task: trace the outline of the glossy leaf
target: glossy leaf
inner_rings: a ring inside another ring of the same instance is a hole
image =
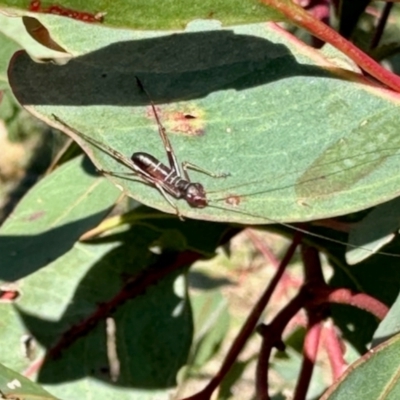
[[[192,297],[193,312],[194,316],[195,333],[193,341],[193,354],[190,362],[193,367],[201,368],[207,361],[214,356],[221,344],[227,333],[230,319],[227,307],[227,302],[219,291],[208,291]]]
[[[18,288],[23,288],[17,304],[1,303],[2,321],[8,328],[1,331],[0,341],[7,344],[1,354],[1,361],[18,370],[25,370],[31,366],[32,361],[23,356],[19,350],[21,336],[29,331],[36,343],[35,362],[39,361],[57,342],[64,340],[61,353],[57,358],[50,357],[42,364],[37,381],[62,398],[89,398],[108,399],[118,393],[119,399],[129,399],[133,397],[148,399],[154,398],[167,399],[176,383],[176,374],[186,361],[192,337],[192,318],[180,270],[144,289],[140,295],[131,297],[126,287],[126,282],[133,279],[158,258],[147,249],[162,237],[162,233],[137,224],[131,231],[109,238],[103,243],[82,244],[78,243],[67,253],[42,269],[20,281]],[[115,341],[119,367],[113,380],[107,344],[109,340]],[[116,328],[115,334],[110,339],[106,332],[106,317],[114,320]],[[125,301],[116,302],[112,314],[104,312],[105,306],[119,296]],[[73,326],[82,330],[81,334],[68,330]]]
[[[350,367],[338,382],[326,393],[322,396],[321,400],[331,400],[348,399],[350,398],[355,400],[368,398],[373,399],[383,398],[390,399],[397,399],[400,395],[400,387],[398,379],[398,375],[399,365],[398,361],[400,354],[400,334],[396,336],[377,347],[372,350],[361,359]]]
[[[52,117],[54,113],[74,128],[104,143],[128,157],[135,151],[148,152],[166,163],[166,157],[148,99],[136,85],[134,77],[138,76],[156,104],[159,115],[169,134],[179,161],[188,161],[212,171],[231,173],[227,179],[216,179],[197,172],[191,174],[193,180],[202,182],[208,193],[210,205],[202,210],[190,208],[184,201],[177,202],[181,214],[194,218],[249,223],[308,220],[353,212],[392,198],[398,194],[400,179],[397,173],[399,157],[398,108],[396,95],[373,87],[362,77],[335,67],[335,59],[324,59],[320,53],[281,36],[281,32],[265,25],[238,26],[228,30],[216,29],[215,24],[203,21],[189,26],[186,32],[171,33],[110,30],[105,36],[104,27],[87,24],[82,28],[73,21],[57,20],[61,45],[78,56],[62,67],[46,64],[35,64],[23,53],[14,56],[10,69],[10,77],[15,95],[26,108],[49,123],[61,128]],[[143,203],[168,212],[174,211],[163,196],[154,188],[132,180],[111,178],[133,197]],[[103,152],[89,146],[78,139],[97,165],[105,170],[126,173],[127,169]],[[79,28],[81,40],[77,44],[66,33]]]
[[[95,23],[99,25],[137,29],[181,29],[190,21],[196,19],[214,19],[222,21],[226,25],[231,25],[235,23],[244,23],[265,21],[271,19],[277,19],[278,14],[272,10],[262,5],[256,0],[251,0],[244,2],[239,0],[221,1],[206,0],[202,1],[176,0],[165,2],[150,0],[144,2],[140,0],[118,0],[111,2],[104,0],[90,0],[83,3],[79,0],[68,0],[61,3],[45,0],[40,2],[40,9],[47,9],[51,6],[58,6],[58,10],[64,11],[64,15],[68,15],[68,9],[73,13],[89,13],[94,16],[98,13],[104,13],[103,23]],[[0,2],[0,7],[12,7],[13,12],[28,14],[29,6],[30,0],[4,0]],[[31,12],[29,15],[39,19],[45,14]],[[79,19],[79,15],[75,16]]]
[[[64,54],[60,54],[60,52],[52,50],[41,44],[30,35],[27,30],[23,19],[21,18],[12,17],[2,14],[0,8],[0,31],[7,39],[8,44],[2,44],[2,50],[3,54],[13,42],[14,52],[18,49],[25,49],[34,59],[43,60],[49,59],[57,57],[64,58],[68,55]],[[5,56],[0,62],[0,67],[5,78],[7,77],[6,73],[10,57],[12,54],[11,52],[8,57]],[[4,72],[3,69],[3,63],[4,65]]]
[[[82,234],[99,223],[108,213],[120,194],[118,190],[97,174],[90,163],[80,157],[62,166],[53,173],[43,179],[27,193],[0,229],[0,279],[7,281],[13,281],[34,272],[69,251]]]
[[[392,305],[389,311],[385,317],[380,323],[377,329],[374,334],[371,348],[374,347],[387,340],[391,337],[400,332],[400,298],[399,295]]]
[[[352,265],[357,263],[372,255],[388,243],[395,237],[395,233],[398,229],[400,224],[399,217],[399,213],[400,199],[398,198],[380,205],[374,209],[361,221],[352,228],[349,234],[349,246],[346,253],[346,260],[348,264]]]
[[[6,399],[43,400],[56,400],[56,398],[38,385],[25,377],[11,370],[0,364],[0,398]]]

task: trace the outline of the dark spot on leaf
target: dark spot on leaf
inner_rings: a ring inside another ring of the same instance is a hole
[[[186,104],[182,105],[175,105],[162,107],[155,107],[158,117],[168,133],[182,134],[190,136],[202,136],[204,133],[205,122],[204,117],[204,111],[192,104]],[[156,122],[154,114],[151,108],[148,108],[147,116],[153,119],[156,124]]]
[[[42,217],[45,213],[45,211],[38,211],[30,215],[27,219],[27,221],[34,221]]]

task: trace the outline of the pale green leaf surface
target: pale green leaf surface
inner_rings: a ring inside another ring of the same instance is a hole
[[[7,47],[2,44],[1,51],[4,53],[9,46],[15,47],[13,53],[17,48],[24,49],[35,59],[49,59],[59,57],[67,57],[67,55],[52,50],[47,47],[42,45],[29,34],[23,22],[23,19],[19,17],[12,17],[5,15],[0,12],[0,33],[6,37],[8,42]],[[0,60],[0,69],[2,75],[4,72],[4,77],[6,80],[6,70],[8,66],[8,61],[12,54],[10,53],[9,57],[5,57]],[[5,68],[3,69],[3,63]]]
[[[230,317],[229,315],[227,302],[220,291],[208,291],[192,296],[192,304],[193,310],[195,331],[192,348],[192,356],[190,362],[190,366],[199,368],[203,366],[210,358],[214,356],[219,347],[226,336],[228,330]]]
[[[82,156],[67,163],[43,179],[28,192],[2,226],[0,230],[0,276],[2,280],[13,281],[33,272],[49,263],[69,250],[83,233],[97,225],[108,213],[121,192],[103,178],[98,176],[89,162],[83,162]]]
[[[294,390],[301,366],[302,360],[301,354],[292,348],[288,346],[285,350],[285,355],[277,353],[277,355],[273,360],[271,364],[273,371],[281,377],[282,386],[282,390],[288,390],[285,388],[289,387]],[[307,398],[317,398],[326,387],[323,371],[320,365],[315,365],[313,372],[313,376],[307,394]]]
[[[368,237],[370,235],[365,235],[366,232],[363,232],[357,239],[357,244],[352,244],[347,246],[346,257],[346,261],[349,265],[353,265],[358,263],[375,254],[384,246],[389,243],[397,236],[393,233],[387,233],[386,235],[378,237],[377,239],[371,241]],[[364,238],[370,240],[369,242],[364,242]],[[352,240],[356,239],[354,237],[353,236]]]
[[[329,389],[320,400],[333,400],[350,399],[354,400],[377,399],[383,399],[394,400],[400,398],[399,369],[400,345],[400,335],[397,335],[371,350],[368,354],[351,366],[337,383]]]
[[[375,253],[395,237],[395,232],[399,229],[400,223],[400,217],[399,213],[400,205],[400,199],[398,198],[380,205],[375,208],[361,221],[355,224],[350,231],[349,236],[349,245],[346,252],[346,260],[348,264],[353,265],[364,260]]]
[[[10,59],[15,52],[21,48],[11,39],[4,34],[0,32],[0,89],[4,88],[4,87],[8,88],[7,82],[8,84],[7,70]],[[0,16],[0,27],[1,25],[1,14]]]
[[[395,197],[399,192],[400,182],[398,153],[400,149],[398,98],[358,82],[354,74],[337,70],[338,75],[328,71],[321,63],[328,63],[318,52],[284,38],[272,27],[264,24],[239,26],[226,30],[207,30],[211,24],[205,21],[190,25],[191,32],[172,33],[114,30],[86,24],[80,34],[80,42],[76,44],[67,39],[70,31],[80,29],[75,21],[58,21],[58,37],[63,38],[62,46],[77,57],[63,67],[33,63],[23,52],[14,57],[10,70],[10,80],[18,100],[34,114],[55,125],[51,115],[55,114],[77,129],[128,156],[136,151],[148,152],[166,163],[166,157],[147,98],[136,85],[134,75],[139,76],[156,105],[159,115],[167,130],[179,161],[188,161],[212,171],[231,173],[226,179],[216,179],[197,172],[191,174],[193,181],[200,181],[207,191],[210,205],[203,209],[192,209],[182,200],[177,202],[181,213],[189,217],[212,220],[251,223],[309,220],[353,212]],[[110,178],[140,202],[168,212],[174,211],[157,190],[147,185],[126,179]],[[117,172],[127,172],[127,168],[119,164],[104,153],[78,140],[100,168]]]
[[[25,377],[11,370],[0,364],[0,393],[1,398],[5,399],[9,399],[38,400],[56,400],[56,397],[55,397],[46,391],[37,384],[31,381]],[[2,395],[6,397],[1,396]]]
[[[391,306],[389,311],[385,317],[380,323],[374,334],[371,347],[374,347],[378,345],[394,335],[400,332],[400,294],[395,301]]]
[[[41,333],[53,338],[62,332],[56,322],[60,320],[64,312],[73,297],[79,283],[93,266],[100,262],[103,257],[119,244],[117,243],[105,244],[101,246],[93,246],[76,243],[70,250],[44,268],[20,281],[17,288],[22,288],[18,303],[19,309],[29,314],[39,316],[45,320],[54,321],[53,325],[48,323],[45,331]],[[1,342],[7,343],[0,355],[0,361],[8,367],[21,372],[30,366],[31,361],[25,357],[21,349],[21,337],[30,331],[13,304],[2,302],[0,308],[2,317]],[[93,305],[89,303],[80,307],[79,316],[93,309]],[[42,349],[36,349],[34,357],[43,356]],[[51,330],[52,326],[59,328]]]

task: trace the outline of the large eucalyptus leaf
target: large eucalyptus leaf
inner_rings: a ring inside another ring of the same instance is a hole
[[[34,272],[50,263],[70,250],[81,235],[98,224],[109,213],[120,193],[117,189],[96,174],[90,161],[83,162],[82,156],[63,165],[53,173],[44,178],[25,195],[13,212],[1,227],[0,232],[0,280],[14,281]]]
[[[335,58],[324,58],[323,54],[282,35],[271,26],[259,24],[220,29],[215,23],[204,21],[191,24],[185,32],[153,32],[116,30],[49,16],[46,20],[48,29],[55,34],[60,45],[76,57],[65,66],[33,63],[25,53],[18,53],[11,62],[9,74],[15,95],[27,109],[54,126],[63,127],[53,121],[53,113],[75,128],[129,157],[132,152],[148,152],[166,163],[166,157],[149,100],[136,84],[135,76],[139,77],[153,100],[160,118],[167,130],[179,161],[188,161],[212,171],[230,173],[226,179],[217,179],[198,172],[191,174],[193,180],[201,182],[207,191],[210,205],[203,209],[190,208],[183,200],[177,202],[180,212],[189,217],[212,220],[251,223],[309,220],[353,212],[398,196],[400,184],[399,168],[398,100],[396,95],[373,86],[368,80],[335,64]],[[133,197],[143,203],[168,212],[174,212],[171,206],[156,188],[130,179],[110,177]],[[125,174],[128,168],[119,164],[104,152],[85,143],[70,131],[65,130],[82,145],[99,168]],[[80,41],[76,43],[72,32],[80,29]]]
[[[334,384],[321,398],[321,400],[357,399],[376,399],[380,398],[393,399],[397,399],[400,394],[400,388],[398,380],[398,361],[400,349],[399,344],[400,335],[396,335],[389,340],[376,347],[355,363],[345,372],[339,381]]]
[[[106,0],[90,0],[83,2],[79,0],[68,0],[60,2],[48,1],[35,1],[39,4],[35,7],[30,7],[31,1],[27,0],[2,0],[0,4],[0,8],[5,7],[8,13],[13,12],[19,15],[26,14],[41,19],[44,14],[33,12],[28,13],[29,10],[36,9],[43,12],[52,12],[49,8],[53,7],[53,12],[83,20],[83,13],[93,16],[92,21],[96,22],[95,16],[99,13],[105,14],[101,25],[138,29],[182,29],[191,20],[200,18],[207,19],[218,19],[228,26],[237,23],[243,23],[264,21],[272,18],[277,19],[278,13],[264,6],[258,0],[248,0],[244,2],[240,0],[233,0],[216,2],[212,0],[174,0],[166,2],[154,0],[115,0],[111,2]]]
[[[135,278],[157,261],[158,257],[148,249],[162,238],[162,233],[139,224],[130,230],[98,243],[77,243],[66,253],[39,271],[19,281],[20,295],[16,304],[1,302],[0,306],[3,328],[0,333],[0,342],[8,344],[1,349],[0,362],[20,372],[35,368],[40,361],[41,367],[36,380],[62,399],[83,398],[109,399],[118,394],[119,399],[141,398],[146,399],[169,399],[170,391],[176,386],[176,375],[187,359],[192,336],[192,318],[181,270],[172,271],[167,277],[142,288],[137,296],[131,295],[129,289],[134,288]],[[35,351],[31,360],[21,352],[21,338],[28,333],[33,339]],[[42,358],[61,341],[62,352],[57,357]],[[106,328],[106,318],[112,318],[115,328],[111,335]],[[117,360],[110,360],[109,341],[114,343]],[[162,255],[162,261],[168,261],[168,255]],[[166,263],[157,267],[168,267]],[[112,369],[116,362],[118,368]],[[127,286],[129,279],[132,284]]]
[[[43,389],[37,384],[31,381],[25,377],[7,368],[0,364],[0,392],[1,398],[6,399],[14,399],[35,400],[39,399],[44,400],[56,400],[56,398],[49,393]]]

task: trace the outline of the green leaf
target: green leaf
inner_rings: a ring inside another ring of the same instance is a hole
[[[0,89],[4,88],[8,88],[8,83],[7,70],[9,61],[11,57],[16,51],[20,49],[20,46],[0,31],[0,72]],[[0,14],[0,22],[2,17]],[[1,27],[1,21],[0,24]]]
[[[380,323],[377,329],[374,334],[371,348],[372,347],[375,347],[389,338],[396,334],[400,332],[400,297],[399,295],[392,305],[389,311],[385,317]]]
[[[400,395],[400,386],[398,381],[398,377],[400,350],[400,334],[396,336],[380,345],[369,352],[365,356],[348,368],[344,375],[341,377],[340,381],[336,383],[322,396],[321,400],[329,400],[352,399],[352,400],[365,399],[367,393],[367,398],[372,399],[384,398],[387,399],[398,399]]]
[[[191,367],[200,368],[210,359],[215,355],[227,333],[229,325],[229,315],[227,307],[227,303],[225,299],[219,291],[209,291],[192,297],[192,304],[194,317],[195,333],[193,341],[193,354],[191,362]]]
[[[2,226],[0,230],[0,278],[6,281],[13,281],[34,272],[50,263],[58,257],[69,251],[74,244],[83,233],[97,225],[107,214],[120,194],[118,190],[96,174],[91,164],[79,157],[65,164],[54,172],[43,179],[27,193],[10,216]]]
[[[98,242],[89,244],[76,243],[70,251],[44,268],[18,282],[23,289],[17,305],[0,303],[3,324],[9,328],[0,331],[0,341],[7,344],[1,352],[0,361],[20,371],[29,367],[31,362],[19,353],[21,335],[30,332],[36,344],[36,359],[40,360],[59,340],[64,340],[61,353],[57,359],[50,357],[43,362],[37,380],[63,399],[87,398],[108,399],[118,394],[119,399],[152,398],[167,399],[176,383],[177,372],[186,363],[192,337],[192,317],[181,271],[175,271],[152,285],[143,288],[141,295],[131,296],[126,283],[132,281],[152,264],[157,257],[149,251],[150,245],[160,237],[160,233],[145,226],[136,225],[130,230]],[[115,343],[119,366],[112,382],[111,362],[107,345],[110,341]],[[110,316],[116,325],[115,335],[106,335],[106,320]],[[105,311],[110,304],[115,305],[110,313]],[[70,327],[76,327],[71,334]]]
[[[330,260],[333,267],[334,274],[329,281],[330,287],[343,288],[348,288],[358,292],[365,293],[374,298],[389,306],[394,303],[399,294],[400,286],[400,274],[398,257],[389,257],[382,255],[376,254],[355,265],[349,267],[344,260],[344,247],[330,243],[329,248]],[[341,331],[342,337],[347,340],[362,354],[367,350],[378,324],[376,317],[364,310],[346,305],[332,304],[331,307],[332,316],[336,324]],[[400,245],[394,241],[384,250],[389,253],[400,254]]]
[[[346,260],[348,264],[353,265],[371,256],[388,243],[395,237],[395,233],[398,229],[400,224],[399,217],[400,198],[398,198],[380,205],[375,208],[361,221],[355,224],[350,231],[349,236],[349,245],[346,252]]]
[[[10,52],[8,57],[5,57],[0,60],[0,68],[2,75],[4,72],[4,79],[8,79],[6,73],[8,65],[9,59],[13,53],[18,49],[24,49],[35,59],[44,60],[48,60],[55,57],[67,56],[54,51],[43,45],[33,38],[31,34],[28,33],[26,27],[22,18],[12,17],[4,15],[0,11],[0,31],[7,39],[7,43],[2,43],[1,52]]]
[[[79,0],[71,0],[63,1],[62,4],[44,0],[41,4],[41,9],[45,9],[55,5],[66,14],[70,12],[87,12],[92,14],[105,13],[103,25],[126,28],[143,29],[182,29],[190,21],[196,19],[214,19],[222,21],[226,25],[231,25],[236,23],[257,22],[278,18],[277,12],[266,7],[256,0],[241,1],[237,0],[224,1],[206,0],[202,1],[176,0],[165,2],[154,0],[115,0],[111,2],[104,0],[91,0],[83,2]],[[29,8],[29,2],[25,0],[0,1],[0,7],[11,7],[26,14]],[[30,13],[30,15],[42,21],[46,21],[50,17],[46,14]]]
[[[0,119],[6,122],[8,126],[8,129],[10,129],[9,125],[13,123],[18,112],[15,111],[20,107],[12,94],[9,86],[7,72],[9,61],[14,53],[21,48],[15,41],[5,34],[3,33],[2,18],[3,17],[0,13]]]
[[[281,36],[280,32],[264,24],[239,26],[224,31],[205,21],[190,26],[186,32],[171,33],[112,30],[86,24],[82,28],[71,21],[71,29],[81,29],[79,44],[70,40],[62,45],[78,56],[63,67],[47,64],[35,64],[24,54],[16,55],[10,67],[10,77],[15,95],[25,107],[51,124],[56,125],[50,115],[55,114],[77,129],[109,146],[128,157],[135,151],[148,152],[166,163],[166,158],[149,101],[136,85],[134,77],[138,76],[156,104],[159,115],[168,132],[178,159],[196,164],[214,172],[231,173],[227,179],[216,179],[197,172],[191,174],[193,181],[200,181],[207,191],[210,205],[203,209],[192,209],[183,201],[177,201],[180,212],[189,217],[212,220],[251,223],[308,220],[349,213],[395,197],[400,186],[398,171],[399,136],[396,131],[400,120],[396,98],[387,92],[372,87],[361,77],[334,67],[334,59],[324,59],[320,53]],[[134,180],[109,178],[124,188],[133,197],[143,203],[167,212],[175,212],[163,196],[154,188]],[[69,132],[87,151],[98,167],[125,174],[128,170],[103,152],[90,146]]]
[[[284,382],[286,386],[282,387],[282,391],[288,387],[294,390],[301,366],[302,359],[301,354],[289,347],[285,350],[284,357],[279,353],[276,354],[281,356],[280,358],[276,357],[271,364],[271,369],[282,378],[279,382]],[[323,377],[323,371],[320,365],[315,365],[313,371],[313,378],[311,381],[309,389],[307,393],[307,398],[317,398],[323,391],[326,387]]]
[[[31,381],[25,377],[11,370],[0,364],[0,398],[7,399],[41,400],[56,400],[56,397],[55,397],[46,391],[37,384]]]
[[[222,224],[212,223],[205,221],[189,220],[191,221],[181,221],[175,217],[165,218],[165,214],[160,213],[158,218],[153,218],[147,219],[148,213],[154,217],[154,210],[144,210],[143,206],[140,210],[140,218],[146,221],[146,225],[163,233],[161,240],[162,247],[175,248],[180,248],[177,246],[166,246],[166,244],[171,243],[176,237],[180,237],[183,248],[187,248],[203,254],[209,257],[214,256],[216,247],[221,241],[223,235],[229,231],[229,226]]]

